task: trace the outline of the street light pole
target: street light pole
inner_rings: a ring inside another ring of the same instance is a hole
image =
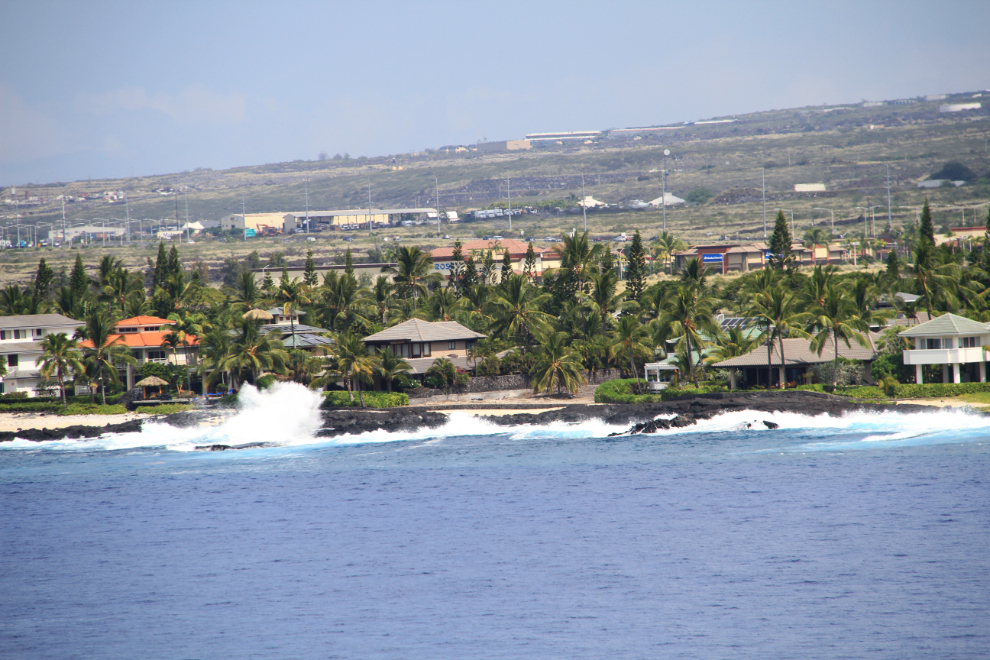
[[[891,199],[890,188],[890,179],[889,164],[886,165],[887,175],[887,180],[888,222],[887,228],[889,233],[892,228]]]
[[[765,166],[762,170],[762,177],[763,219],[763,231],[764,241],[767,237],[766,206],[766,202],[765,171]]]
[[[511,186],[510,179],[506,171],[507,177],[507,189],[508,211],[509,232],[511,235],[512,229],[512,218],[511,195]]]
[[[439,199],[438,178],[435,174],[435,185],[436,205],[437,225],[438,237],[441,230],[440,204]]]
[[[667,158],[670,154],[670,149],[664,149],[664,168],[662,174],[662,204],[663,226],[663,232],[666,232],[666,199],[665,182],[667,171]]]
[[[587,225],[586,203],[585,182],[585,178],[583,173],[582,176],[582,208],[584,220],[584,230],[586,234],[588,230]]]

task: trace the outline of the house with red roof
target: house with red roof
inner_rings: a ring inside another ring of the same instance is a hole
[[[169,363],[190,366],[195,365],[199,339],[192,335],[187,335],[185,344],[174,347],[166,344],[166,338],[172,331],[173,321],[151,316],[138,316],[118,321],[115,325],[107,343],[118,343],[128,347],[132,356],[137,360],[137,366],[128,365],[120,371],[126,371],[126,379],[127,389],[131,389],[135,381],[135,369],[148,362]],[[92,342],[86,340],[81,342],[81,346],[93,346]]]

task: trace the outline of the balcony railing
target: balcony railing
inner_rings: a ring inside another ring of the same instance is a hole
[[[903,359],[905,365],[947,364],[962,363],[978,363],[986,360],[986,353],[982,347],[971,347],[973,348],[925,349],[904,350]]]

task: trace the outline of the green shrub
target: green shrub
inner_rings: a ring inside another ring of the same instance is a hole
[[[165,404],[158,406],[142,406],[135,411],[142,414],[155,415],[161,415],[184,411],[193,409],[194,406],[190,404]]]
[[[75,403],[69,404],[68,409],[58,406],[55,411],[61,415],[109,415],[124,414],[128,412],[124,405],[106,405],[86,403],[84,404]]]
[[[362,393],[366,407],[375,408],[383,408],[409,405],[409,396],[403,393],[393,393],[372,391]],[[344,391],[329,391],[322,393],[325,399],[322,407],[338,407],[361,406],[360,399],[356,391],[354,394],[353,404],[349,399],[348,393]]]
[[[257,379],[257,386],[258,390],[262,391],[266,390],[272,386],[276,381],[277,383],[277,378],[273,375],[269,374],[261,377]]]
[[[17,400],[28,399],[28,392],[12,392],[0,395],[0,401]]]
[[[725,387],[719,386],[714,386],[695,388],[681,388],[669,387],[657,394],[644,394],[638,395],[633,393],[633,388],[636,383],[636,379],[614,379],[605,382],[597,387],[595,393],[595,403],[654,403],[667,401],[684,396],[696,396],[702,394],[727,391]],[[641,385],[646,381],[640,380]]]
[[[53,411],[57,408],[61,409],[61,404],[45,401],[38,402],[30,401],[24,401],[22,402],[0,402],[0,412],[12,413],[17,412],[49,412]]]

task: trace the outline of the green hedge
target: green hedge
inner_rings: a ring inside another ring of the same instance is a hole
[[[915,384],[910,383],[906,384],[897,384],[893,396],[897,398],[928,398],[951,397],[960,395],[990,392],[990,383],[941,383]],[[881,388],[873,386],[847,388],[836,392],[845,396],[875,399],[890,398],[884,394]]]
[[[0,403],[0,413],[35,412],[51,412],[61,407],[61,404],[55,404],[54,402],[46,401],[35,402],[29,400],[9,403],[5,401]]]
[[[597,386],[595,393],[595,403],[654,403],[672,400],[682,396],[695,396],[710,393],[727,391],[725,387],[717,386],[694,388],[668,388],[657,394],[649,394],[637,395],[632,393],[632,388],[637,383],[636,379],[614,379]],[[641,385],[646,381],[640,380]]]
[[[366,407],[377,408],[383,408],[409,405],[409,398],[407,394],[371,391],[362,393]],[[354,400],[351,404],[347,391],[329,391],[322,394],[325,398],[324,406],[331,407],[341,407],[356,406],[360,407],[361,403],[357,392],[354,393]]]

